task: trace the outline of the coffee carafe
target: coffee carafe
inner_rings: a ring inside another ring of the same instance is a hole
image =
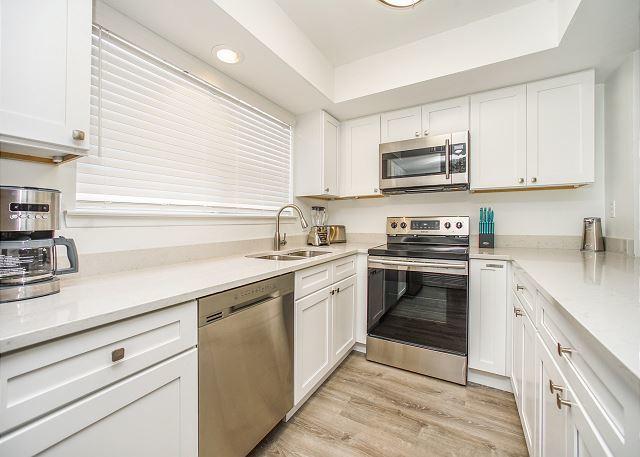
[[[59,227],[60,191],[52,189],[6,186],[0,186],[0,303],[37,297],[59,292],[60,286],[57,275],[78,272],[78,257],[74,240],[61,237],[54,238],[54,233]],[[56,246],[65,245],[69,268],[58,268],[58,262]]]
[[[328,218],[326,208],[322,206],[313,206],[312,209],[311,218],[313,226],[311,228],[307,240],[307,244],[315,246],[328,245],[330,244],[329,237],[329,233],[327,223]]]

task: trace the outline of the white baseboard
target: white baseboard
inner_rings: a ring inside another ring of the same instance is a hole
[[[468,382],[472,382],[508,392],[513,392],[511,383],[511,379],[508,377],[473,369],[468,369]]]
[[[366,344],[362,343],[356,342],[354,348],[353,346],[353,351],[356,351],[362,353],[366,353]]]

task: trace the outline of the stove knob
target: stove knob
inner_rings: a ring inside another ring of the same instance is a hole
[[[463,226],[462,222],[457,222],[456,224],[456,228],[461,229]]]
[[[397,224],[396,222],[392,222],[391,224],[391,228],[395,229],[397,228]]]
[[[451,223],[449,222],[445,222],[444,226],[446,230],[447,229],[450,229],[451,225]]]
[[[407,226],[406,222],[402,222],[400,225],[401,228],[404,229],[407,227]]]

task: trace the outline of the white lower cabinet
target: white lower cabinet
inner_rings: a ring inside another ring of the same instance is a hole
[[[358,297],[357,282],[355,272],[345,279],[334,281],[334,273],[341,271],[337,266],[344,264],[346,260],[353,259],[355,269],[355,256],[327,264],[332,272],[330,285],[300,298],[295,301],[294,320],[294,410],[301,405],[326,377],[351,350],[355,344],[356,326],[356,304]],[[308,276],[305,269],[296,273],[296,278]],[[318,269],[318,267],[312,267],[307,270]]]
[[[99,391],[13,432],[0,439],[0,455],[16,457],[38,455],[56,457],[81,456],[108,457],[117,456],[196,457],[198,439],[197,350],[194,348]]]
[[[507,301],[508,275],[508,262],[476,259],[470,259],[469,324],[469,368],[483,371],[503,376],[507,376],[507,333],[508,305]]]

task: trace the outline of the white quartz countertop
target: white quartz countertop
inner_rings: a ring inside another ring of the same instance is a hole
[[[571,250],[512,248],[480,249],[476,248],[470,251],[470,258],[497,260],[512,260],[518,265],[556,302],[581,326],[590,334],[614,357],[635,376],[640,379],[640,259],[617,253],[608,252],[596,253]]]
[[[61,293],[27,300],[0,304],[0,353],[11,351],[77,332],[247,284],[302,269],[359,252],[365,252],[376,244],[347,243],[321,247],[304,247],[309,249],[330,251],[329,255],[294,261],[278,261],[250,258],[240,255],[174,264],[107,275],[65,280],[61,283]]]

